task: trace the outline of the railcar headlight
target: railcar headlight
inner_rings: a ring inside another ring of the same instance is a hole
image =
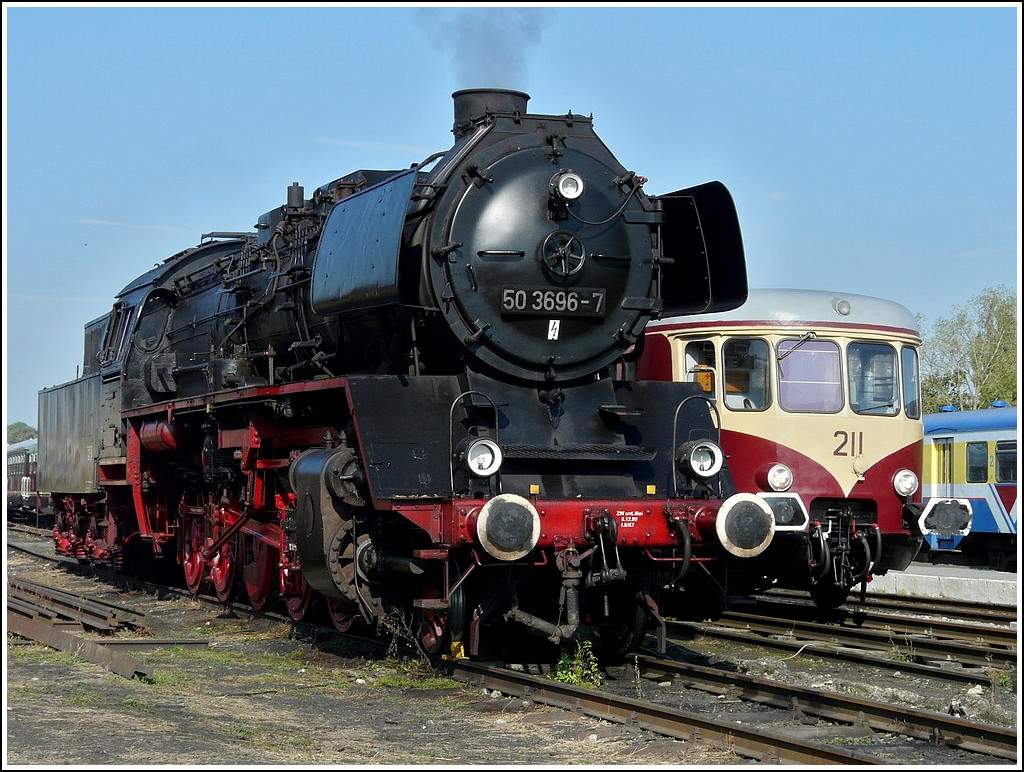
[[[793,474],[790,468],[784,464],[779,463],[774,465],[767,471],[766,480],[769,486],[773,491],[780,492],[788,490],[793,485]]]
[[[567,170],[562,170],[552,177],[550,184],[551,194],[565,201],[573,201],[577,199],[582,195],[584,188],[584,181],[577,173]]]
[[[486,438],[479,438],[470,442],[465,451],[465,462],[470,473],[479,477],[488,477],[496,473],[502,464],[503,457],[501,449],[493,440]]]
[[[904,497],[913,495],[918,490],[919,482],[917,475],[912,471],[904,468],[895,474],[893,480],[893,485],[895,490],[899,496]]]
[[[685,474],[706,479],[715,476],[721,469],[724,462],[724,455],[720,447],[714,442],[704,440],[685,443],[677,450],[676,459],[679,467]]]

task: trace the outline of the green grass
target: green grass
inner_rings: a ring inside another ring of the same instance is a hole
[[[576,648],[574,653],[563,652],[558,662],[553,676],[554,680],[571,685],[576,685],[588,687],[600,687],[603,683],[603,677],[598,660],[593,651],[593,644],[588,638],[576,639]]]

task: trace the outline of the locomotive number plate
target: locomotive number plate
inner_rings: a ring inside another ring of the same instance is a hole
[[[556,314],[562,316],[603,316],[605,312],[605,290],[601,288],[576,288],[571,290],[546,288],[512,287],[504,287],[502,294],[502,312],[510,314],[545,315]]]

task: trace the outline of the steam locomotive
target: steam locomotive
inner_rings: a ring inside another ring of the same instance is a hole
[[[719,443],[715,407],[696,384],[636,380],[645,326],[651,319],[734,308],[747,298],[745,262],[736,210],[725,186],[715,181],[655,197],[643,192],[645,179],[623,166],[596,135],[591,116],[528,114],[528,94],[515,90],[471,89],[454,92],[453,146],[403,170],[358,170],[305,194],[298,182],[287,188],[286,203],[259,217],[253,233],[210,233],[123,287],[108,314],[85,325],[83,376],[39,394],[39,485],[57,506],[57,553],[118,568],[172,565],[194,594],[211,589],[223,601],[243,592],[256,610],[281,601],[296,621],[322,606],[338,629],[399,619],[426,652],[473,657],[523,633],[562,645],[587,626],[607,654],[626,653],[660,622],[657,598],[699,562],[743,560],[761,553],[774,537],[773,511],[758,497],[736,491]]]

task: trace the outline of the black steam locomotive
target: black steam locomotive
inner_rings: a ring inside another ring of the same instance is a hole
[[[40,486],[58,507],[57,552],[114,567],[173,561],[194,593],[209,587],[223,600],[242,590],[257,610],[282,600],[295,620],[322,604],[339,630],[359,621],[378,625],[396,612],[426,651],[475,656],[497,630],[529,632],[558,644],[588,625],[611,653],[627,651],[658,621],[658,597],[698,562],[742,559],[760,553],[773,538],[772,511],[756,497],[736,493],[719,445],[714,409],[695,384],[639,381],[632,376],[649,319],[737,307],[748,294],[742,244],[732,198],[718,181],[652,198],[595,134],[590,116],[528,114],[526,93],[475,88],[454,93],[454,146],[404,170],[354,172],[312,191],[291,184],[285,204],[260,217],[253,233],[211,233],[124,287],[109,314],[86,325],[83,377],[40,392]]]

